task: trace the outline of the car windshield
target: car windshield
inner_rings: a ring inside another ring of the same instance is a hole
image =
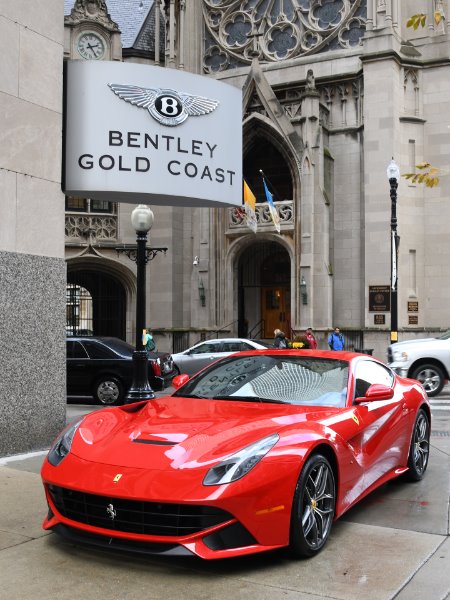
[[[450,338],[450,330],[448,330],[440,336],[436,338],[442,340],[446,340]]]
[[[310,405],[343,407],[346,403],[348,379],[348,362],[340,360],[300,356],[278,355],[253,355],[226,358],[197,375],[190,380],[173,395],[176,396],[212,399],[283,403],[295,405]]]

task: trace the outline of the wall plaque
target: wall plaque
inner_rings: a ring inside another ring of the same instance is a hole
[[[369,286],[369,312],[390,312],[390,286],[388,285],[386,286]]]
[[[374,324],[377,325],[384,325],[385,323],[385,315],[383,314],[375,314],[374,317]]]
[[[408,324],[411,325],[418,325],[418,315],[408,315]]]
[[[418,312],[418,301],[408,301],[407,306],[407,312]]]

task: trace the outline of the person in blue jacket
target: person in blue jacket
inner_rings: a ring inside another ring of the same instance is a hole
[[[339,351],[344,350],[345,341],[344,336],[340,333],[340,329],[336,326],[334,330],[330,335],[328,339],[328,345],[331,350],[335,351]]]

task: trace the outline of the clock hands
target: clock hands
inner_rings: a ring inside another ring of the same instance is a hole
[[[97,55],[95,48],[99,48],[99,44],[98,43],[93,46],[89,43],[88,42],[87,46],[92,52],[95,55]]]

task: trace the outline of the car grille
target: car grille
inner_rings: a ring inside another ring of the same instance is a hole
[[[197,505],[160,503],[130,500],[89,494],[55,486],[49,485],[49,491],[52,501],[61,515],[73,521],[105,529],[138,534],[165,536],[183,536],[193,534],[233,519],[232,515],[216,507]]]

